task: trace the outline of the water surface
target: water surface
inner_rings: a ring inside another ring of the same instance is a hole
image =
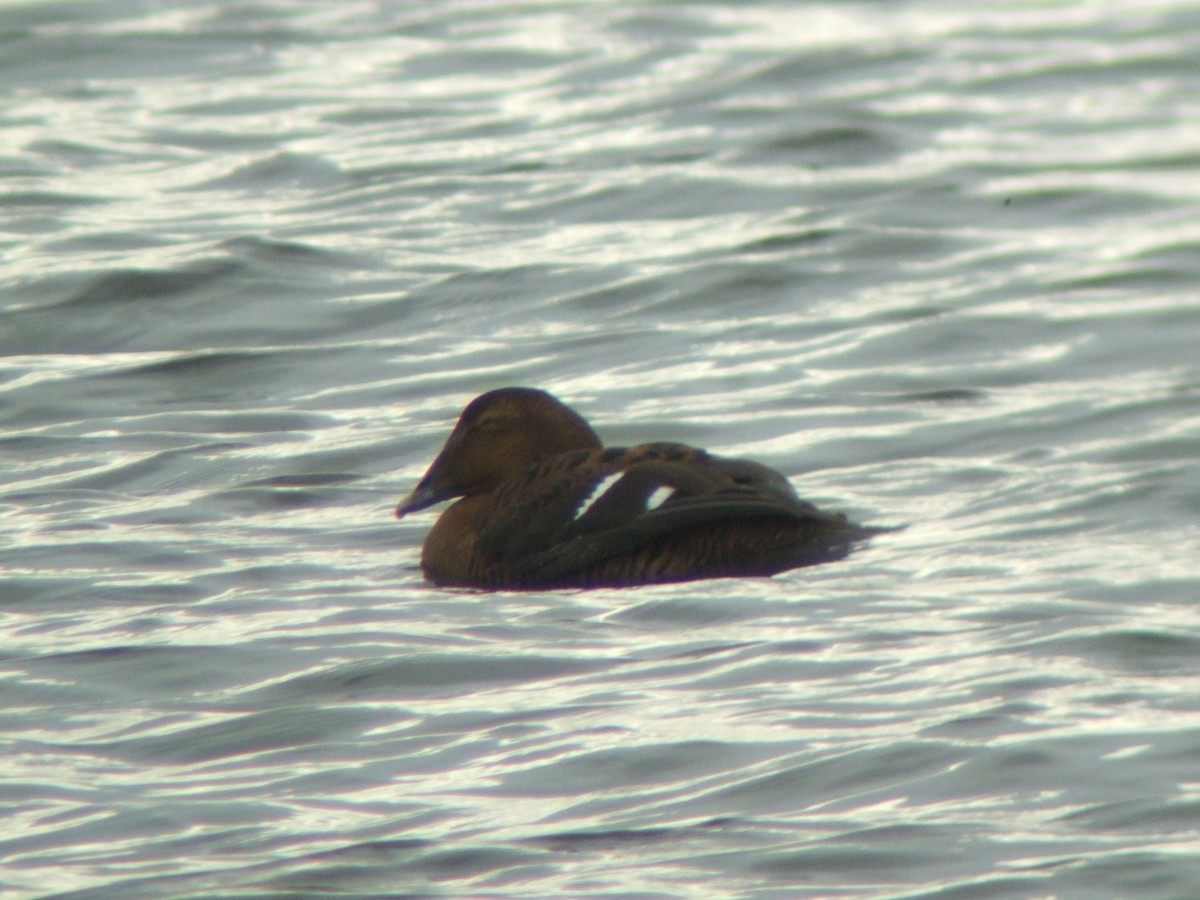
[[[11,897],[209,896],[1191,898],[1200,893],[1200,615],[1200,376],[1195,337],[1200,331],[1200,13],[1186,3],[846,4],[305,3],[9,3],[0,10],[0,253],[0,672],[3,676],[0,883]],[[805,497],[872,523],[906,526],[843,562],[777,576],[615,591],[480,594],[425,586],[416,562],[433,515],[390,517],[471,396],[508,383],[542,386],[572,403],[614,444],[669,438],[758,459],[787,473]]]

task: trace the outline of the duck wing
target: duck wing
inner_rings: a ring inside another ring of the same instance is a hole
[[[785,477],[771,469],[751,461],[715,457],[698,449],[679,444],[655,443],[632,448],[585,452],[557,458],[536,468],[505,492],[513,501],[498,504],[509,511],[491,522],[480,535],[479,550],[506,567],[520,581],[539,584],[570,583],[572,574],[592,570],[616,559],[641,554],[640,567],[653,568],[670,562],[651,558],[654,553],[690,554],[705,544],[704,554],[712,555],[713,532],[722,529],[730,536],[730,549],[752,529],[778,544],[814,538],[842,549],[866,534],[843,517],[825,512],[798,497]],[[684,537],[708,531],[706,537],[693,537],[689,548]],[[832,558],[830,549],[822,547],[820,558]],[[767,523],[767,531],[749,523]]]

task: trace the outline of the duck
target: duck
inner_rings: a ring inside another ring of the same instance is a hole
[[[585,418],[549,393],[531,387],[505,387],[479,395],[466,406],[441,450],[413,490],[397,505],[397,519],[452,499],[426,536],[421,553],[421,573],[433,585],[494,591],[638,586],[709,578],[770,576],[792,569],[841,559],[876,531],[800,499],[784,474],[754,461],[717,456],[683,443],[654,442],[628,447],[605,447]]]

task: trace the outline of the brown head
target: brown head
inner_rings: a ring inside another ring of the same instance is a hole
[[[396,512],[398,518],[447,499],[491,492],[504,480],[539,462],[567,452],[602,447],[599,438],[583,418],[548,393],[533,388],[507,387],[480,395],[465,408],[442,450],[411,494],[400,503]]]

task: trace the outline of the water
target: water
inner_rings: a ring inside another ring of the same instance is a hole
[[[851,4],[180,3],[8,3],[0,8],[0,253],[0,670],[3,674],[0,887],[6,897],[394,896],[513,897],[1192,898],[1200,894],[1200,487],[1200,179],[1200,12],[1187,3]],[[489,595],[424,586],[415,563],[432,515],[390,518],[468,399],[505,383],[544,386],[579,408],[611,444],[670,438],[761,460],[790,474],[803,496],[873,524],[906,525],[844,562],[778,576],[626,590]]]

